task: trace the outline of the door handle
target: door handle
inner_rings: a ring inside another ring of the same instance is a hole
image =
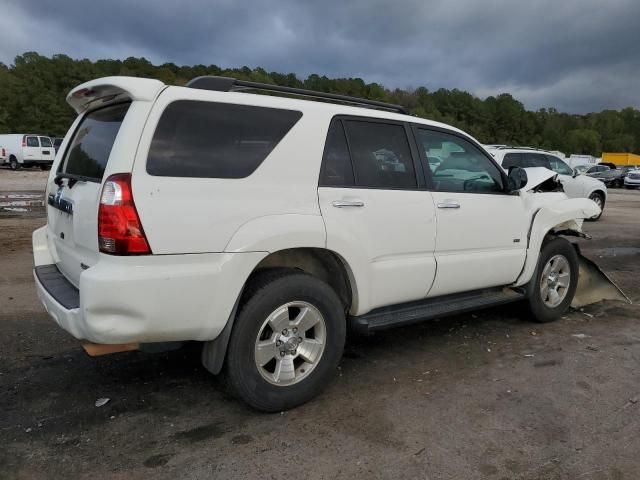
[[[452,200],[445,200],[444,202],[440,203],[437,204],[437,207],[441,209],[459,209],[461,205],[457,202]]]
[[[356,207],[364,207],[364,202],[359,200],[352,200],[354,201],[346,200],[337,200],[332,202],[332,206],[337,207],[335,208]]]

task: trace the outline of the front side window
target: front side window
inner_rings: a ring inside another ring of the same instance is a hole
[[[37,137],[27,137],[27,146],[30,147],[39,147],[39,143]]]
[[[254,172],[303,115],[298,111],[244,105],[184,100],[170,103],[164,111],[155,131],[147,159],[147,171],[150,175],[180,177],[221,178],[245,178]]]
[[[38,137],[40,138],[40,142],[42,147],[52,147],[52,144],[50,138],[46,137]]]
[[[352,120],[344,120],[344,124],[354,170],[356,186],[367,188],[408,189],[417,187],[417,180],[410,148],[404,125]]]
[[[63,172],[74,175],[100,180],[102,179],[115,139],[130,105],[128,102],[109,106],[90,112],[84,117],[78,126],[69,147]]]
[[[547,158],[553,171],[559,174],[566,175],[572,175],[573,171],[565,162],[558,158],[554,156],[550,155],[546,155]]]
[[[480,193],[503,192],[502,178],[499,168],[484,155],[479,148],[463,138],[443,132],[418,128],[417,137],[419,148],[422,148],[430,166],[437,163],[436,167],[432,169],[431,177],[436,191]]]

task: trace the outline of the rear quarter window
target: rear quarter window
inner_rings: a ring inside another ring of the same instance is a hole
[[[180,100],[170,104],[164,111],[154,134],[147,160],[147,171],[150,175],[180,177],[227,178],[245,178],[253,173],[302,116],[302,112],[289,110],[244,105],[185,100]]]

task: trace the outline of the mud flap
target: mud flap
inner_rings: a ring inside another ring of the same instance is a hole
[[[578,248],[576,248],[578,254],[579,264],[579,277],[577,289],[571,304],[572,308],[577,308],[604,300],[619,300],[631,304],[631,301],[622,291],[594,262],[583,256]]]

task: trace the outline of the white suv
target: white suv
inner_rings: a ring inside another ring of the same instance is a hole
[[[95,354],[161,346],[166,343],[194,340],[204,342],[202,362],[214,374],[224,369],[234,393],[256,408],[270,412],[293,407],[317,395],[333,374],[340,359],[348,326],[362,333],[522,299],[539,322],[557,319],[571,302],[578,280],[577,251],[562,235],[580,235],[581,221],[599,213],[597,205],[587,199],[569,199],[561,192],[540,193],[521,169],[512,169],[509,177],[474,139],[453,127],[402,114],[400,107],[377,102],[215,77],[197,78],[184,87],[169,86],[152,79],[108,77],[75,87],[66,100],[80,114],[63,141],[47,184],[48,224],[32,234],[38,295],[54,320]],[[248,89],[321,97],[321,102],[246,93]],[[431,155],[441,160],[433,173],[429,168]]]
[[[558,178],[562,185],[565,193],[572,198],[587,198],[593,200],[600,208],[600,213],[591,220],[596,220],[600,218],[607,199],[607,189],[603,181],[584,175],[580,175],[562,160],[552,153],[547,151],[530,148],[502,146],[486,146],[487,150],[491,153],[499,164],[507,171],[515,165],[522,168],[533,167],[544,167],[553,171],[558,174]]]

